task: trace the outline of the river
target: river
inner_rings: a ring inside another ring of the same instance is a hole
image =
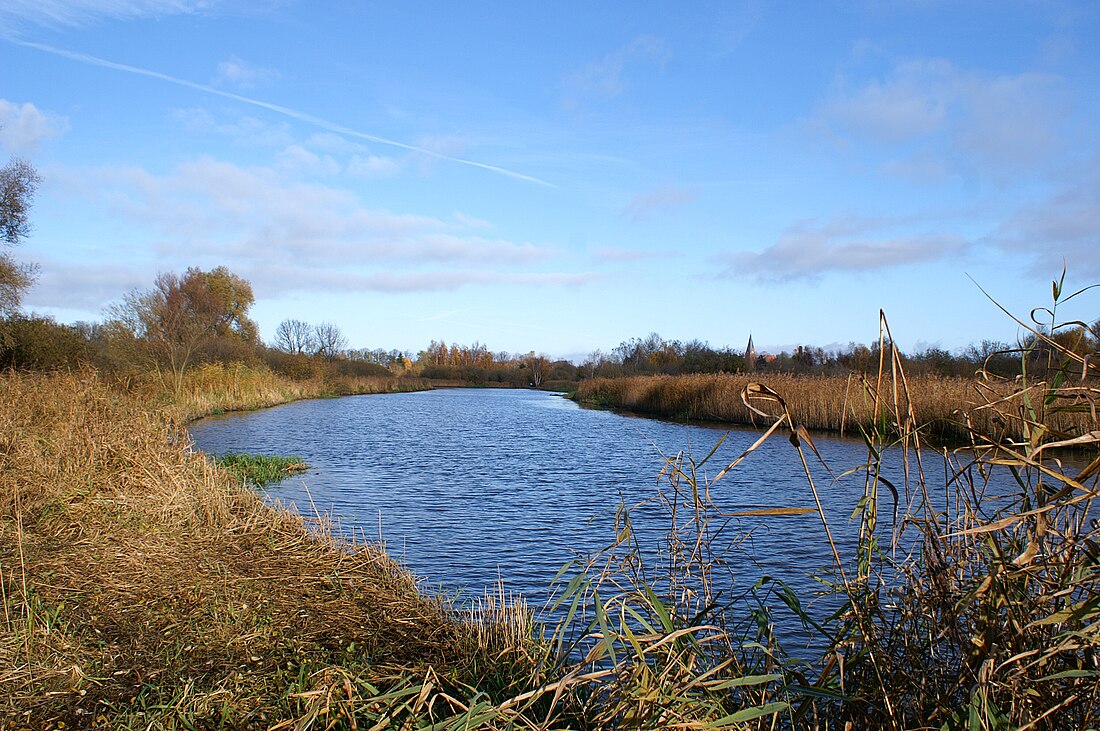
[[[545,600],[554,577],[568,560],[593,554],[615,541],[615,513],[621,504],[632,506],[654,497],[665,458],[685,450],[701,461],[728,429],[632,417],[608,411],[583,408],[557,394],[529,390],[445,389],[424,392],[303,401],[261,411],[205,418],[189,428],[197,449],[216,455],[237,451],[302,456],[311,469],[266,489],[268,498],[307,514],[327,513],[339,530],[361,541],[383,541],[390,552],[429,586],[459,597],[479,597],[502,582],[507,590],[522,593],[535,607]],[[832,556],[817,513],[803,515],[730,518],[720,538],[734,548],[730,557],[735,583],[744,591],[764,573],[785,579],[807,600],[817,587],[807,574],[831,566]],[[777,434],[714,486],[710,496],[723,512],[767,508],[814,508],[814,502],[798,454],[784,434]],[[843,550],[853,544],[856,523],[848,519],[863,492],[863,475],[832,478],[867,461],[866,446],[854,439],[819,434],[813,438],[831,474],[806,450],[830,525]],[[658,504],[651,502],[632,511],[633,524],[645,551],[655,555],[670,523]],[[711,477],[746,449],[762,431],[735,427],[701,473]],[[901,486],[900,465],[890,478]]]

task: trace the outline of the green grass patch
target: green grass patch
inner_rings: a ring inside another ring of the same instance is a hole
[[[216,459],[217,464],[229,471],[244,483],[259,487],[285,479],[291,475],[308,469],[308,465],[299,456],[258,455],[243,453],[228,453]]]

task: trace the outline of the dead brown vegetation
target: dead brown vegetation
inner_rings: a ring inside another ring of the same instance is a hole
[[[377,547],[343,544],[318,525],[270,507],[190,448],[180,425],[185,416],[176,408],[153,409],[101,382],[94,373],[35,376],[7,374],[0,381],[0,573],[4,607],[0,629],[0,717],[17,727],[123,726],[145,717],[215,726],[263,726],[306,712],[313,686],[334,666],[370,673],[373,679],[430,666],[447,669],[457,677],[474,668],[476,633],[440,603],[418,593],[416,582]]]
[[[763,422],[744,405],[740,395],[748,383],[763,380],[786,397],[795,423],[811,429],[855,434],[875,428],[876,410],[873,396],[878,382],[857,373],[847,377],[782,374],[713,374],[681,376],[646,376],[592,379],[578,383],[576,398],[581,402],[662,417],[760,426]],[[1003,418],[1003,410],[1014,412],[1027,399],[1043,399],[1047,383],[1038,381],[1019,389],[1015,381],[991,378],[951,378],[928,375],[911,377],[907,395],[924,434],[952,440],[968,439],[972,429],[988,436],[1022,437],[1019,420]],[[1077,436],[1085,431],[1094,415],[1068,410],[1051,413],[1048,426],[1061,433]],[[998,408],[977,408],[998,402]],[[1060,398],[1072,398],[1068,391]],[[1091,403],[1084,397],[1082,405]]]

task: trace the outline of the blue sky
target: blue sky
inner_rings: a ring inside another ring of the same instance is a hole
[[[763,349],[871,341],[882,308],[903,348],[958,347],[987,338],[1014,340],[1017,331],[969,278],[1019,315],[1050,301],[1050,282],[1067,262],[1070,287],[1100,282],[1100,10],[1098,2],[879,0],[839,2],[545,3],[483,2],[316,2],[221,0],[4,0],[0,13],[0,154],[25,156],[45,178],[34,212],[36,231],[14,254],[41,267],[25,305],[63,321],[98,320],[128,289],[149,287],[158,272],[225,265],[254,284],[254,316],[268,339],[282,318],[335,322],[355,346],[420,350],[431,338],[574,358],[646,333],[742,347],[750,332]],[[1095,294],[1063,312],[1092,322],[1100,315]]]

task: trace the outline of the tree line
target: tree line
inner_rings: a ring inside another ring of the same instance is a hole
[[[1,320],[0,367],[35,369],[75,368],[87,364],[112,373],[156,372],[170,389],[179,389],[187,369],[202,362],[261,364],[289,378],[302,379],[328,375],[418,377],[465,384],[522,387],[563,386],[586,378],[747,372],[825,375],[876,371],[879,359],[879,342],[829,349],[806,345],[776,354],[761,353],[750,363],[744,351],[697,341],[666,340],[655,333],[625,341],[608,351],[596,350],[578,363],[541,354],[492,351],[482,343],[464,344],[435,340],[418,352],[379,348],[352,348],[338,326],[330,322],[313,324],[288,318],[277,327],[272,341],[265,344],[248,312],[255,300],[250,283],[223,267],[207,271],[192,267],[182,274],[160,274],[150,289],[128,292],[101,323],[60,324],[47,317],[8,312]],[[1025,366],[1033,376],[1061,367],[1033,336],[1018,344],[986,340],[956,352],[930,347],[907,354],[908,373],[967,378],[980,369],[1011,378]],[[1049,336],[1080,355],[1100,353],[1100,321],[1092,326],[1076,325]]]
[[[151,371],[160,375],[167,387],[178,392],[188,367],[207,362],[262,364],[290,378],[310,378],[332,374],[344,376],[413,376],[461,383],[534,387],[565,384],[588,378],[662,374],[669,375],[756,371],[822,375],[876,370],[879,357],[879,342],[829,349],[801,344],[789,352],[752,354],[726,346],[716,348],[701,340],[666,340],[656,333],[623,341],[609,351],[595,350],[579,364],[530,351],[526,353],[494,352],[478,341],[470,345],[433,340],[418,353],[382,348],[352,348],[338,326],[331,322],[311,323],[288,317],[277,326],[271,344],[264,343],[249,313],[255,299],[251,284],[223,266],[207,271],[193,267],[180,274],[169,272],[158,275],[150,288],[132,290],[108,310],[104,322],[64,325],[39,315],[24,315],[20,308],[22,296],[35,278],[35,267],[16,262],[9,252],[31,233],[30,208],[41,177],[29,163],[14,158],[0,169],[0,367],[47,369],[89,365],[111,372]],[[933,346],[908,354],[909,372],[968,377],[981,368],[1010,377],[1025,367],[1033,374],[1060,367],[1040,340],[1032,336],[1016,344],[986,340],[954,353]],[[1100,322],[1075,322],[1045,334],[1080,355],[1100,353]]]

